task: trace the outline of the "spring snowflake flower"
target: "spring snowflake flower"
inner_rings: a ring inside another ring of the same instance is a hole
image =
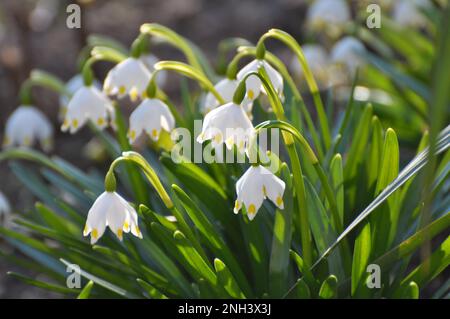
[[[68,81],[65,86],[66,91],[71,95],[75,94],[77,90],[84,86],[84,82],[83,77],[81,74],[77,74]],[[59,116],[62,121],[64,119],[67,112],[67,108],[71,98],[63,94],[59,96],[59,105],[60,107]],[[93,84],[94,86],[99,89],[101,88],[101,85],[99,81],[95,80],[94,79]]]
[[[251,166],[237,182],[236,185],[237,198],[235,202],[234,213],[237,214],[244,204],[245,205],[250,221],[254,218],[262,204],[264,199],[268,198],[279,208],[284,209],[283,196],[285,188],[285,183],[279,178],[263,166],[257,165],[259,166]]]
[[[134,101],[145,96],[145,91],[152,75],[143,62],[138,59],[130,57],[119,63],[112,69],[108,73],[104,83],[104,90],[107,95],[116,95],[121,98],[128,94],[131,100]]]
[[[235,91],[239,84],[240,81],[226,78],[219,81],[215,86],[216,91],[219,93],[226,103],[232,102]],[[203,114],[206,114],[220,105],[219,101],[216,98],[211,92],[208,92],[205,97],[200,107]]]
[[[136,210],[123,198],[118,193],[105,191],[98,197],[89,211],[83,234],[85,236],[91,235],[91,244],[95,244],[104,233],[107,225],[112,230],[120,240],[122,240],[124,231],[126,233],[131,232],[135,236],[142,239],[142,234],[138,226],[138,218]]]
[[[350,12],[350,8],[345,0],[316,0],[309,8],[307,14],[307,24],[312,30],[317,31],[323,30],[324,28],[332,32],[337,36],[341,31],[345,24],[351,20]]]
[[[113,117],[114,111],[113,105],[106,95],[94,86],[83,86],[75,93],[69,103],[67,112],[61,128],[64,132],[70,129],[70,133],[76,133],[89,119],[100,129],[105,128],[108,124],[108,118]]]
[[[28,105],[21,105],[16,109],[8,119],[6,123],[5,133],[3,145],[6,147],[16,145],[28,147],[32,146],[37,139],[44,151],[48,151],[52,149],[53,143],[53,128],[45,115],[39,110],[36,107]]]
[[[347,36],[342,39],[336,43],[332,49],[331,54],[331,60],[333,63],[345,65],[350,73],[354,74],[356,70],[359,66],[363,65],[363,60],[361,56],[365,51],[365,47],[361,41],[351,36]]]
[[[11,210],[11,208],[8,200],[5,195],[1,192],[0,193],[0,221],[2,218],[2,216],[5,216],[10,214]]]
[[[264,60],[260,60],[256,59],[251,62],[241,69],[237,74],[237,79],[242,80],[248,73],[253,72],[258,72],[259,68],[264,68],[275,90],[281,99],[284,99],[283,92],[283,78],[268,62]],[[246,84],[246,90],[247,92],[244,101],[246,100],[253,101],[259,96],[260,92],[266,93],[263,87],[260,79],[256,76],[252,76],[247,77]]]
[[[150,136],[152,140],[156,141],[158,140],[162,129],[170,133],[174,128],[175,124],[175,120],[168,106],[159,99],[147,99],[149,98],[143,100],[139,106],[133,111],[130,117],[130,122],[128,136],[130,143],[135,143],[136,138],[140,136],[142,132],[146,132]]]
[[[224,142],[229,150],[236,144],[239,151],[242,152],[247,150],[250,140],[254,133],[254,128],[243,107],[231,102],[219,107],[213,110],[206,115],[203,122],[202,132],[197,138],[197,142],[202,143],[207,140],[212,140],[212,146],[217,150]]]
[[[159,60],[155,55],[151,54],[142,54],[139,58],[140,61],[146,66],[148,70],[152,73],[155,71],[154,66],[155,64],[159,62]],[[156,77],[156,82],[159,87],[161,87],[165,85],[167,80],[167,72],[163,71],[159,71]]]
[[[322,85],[327,85],[327,68],[330,62],[328,55],[324,48],[320,45],[314,44],[307,44],[302,46],[302,50],[309,67],[315,78]],[[304,72],[302,67],[297,57],[294,56],[291,63],[291,67],[294,73],[298,79],[304,79]]]
[[[421,10],[425,9],[430,6],[430,0],[399,0],[395,2],[393,10],[393,20],[398,24],[403,27],[421,27],[425,25],[427,20]]]

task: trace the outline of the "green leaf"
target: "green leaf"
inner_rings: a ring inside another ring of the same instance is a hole
[[[168,299],[168,297],[166,296],[157,289],[150,284],[143,280],[139,278],[138,277],[137,281],[140,286],[144,289],[150,298],[155,299]]]
[[[338,281],[336,276],[332,275],[330,275],[322,284],[319,291],[319,297],[323,299],[332,299],[337,297],[337,287]]]
[[[14,272],[7,272],[7,276],[8,275],[17,279],[27,284],[44,289],[46,290],[64,294],[77,294],[79,291],[79,289],[73,289],[62,286],[41,281],[30,278]]]
[[[339,217],[342,225],[344,224],[344,181],[342,161],[342,157],[340,154],[336,154],[333,158],[331,162],[330,167],[331,178],[333,189],[335,193],[337,208],[339,213]]]
[[[94,285],[94,283],[93,281],[89,281],[82,290],[77,297],[77,299],[88,299],[91,293],[91,291]]]
[[[224,287],[231,297],[241,299],[246,298],[232,274],[228,268],[220,259],[216,258],[214,261],[214,265],[218,280],[219,284]]]
[[[363,227],[360,232],[356,238],[355,243],[353,258],[352,272],[351,283],[351,292],[352,296],[355,296],[358,288],[364,287],[366,277],[364,276],[366,273],[366,268],[368,264],[370,256],[371,250],[371,232],[370,223],[366,223]]]

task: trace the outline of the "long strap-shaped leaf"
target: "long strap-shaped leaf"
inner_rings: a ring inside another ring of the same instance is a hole
[[[376,209],[381,204],[394,192],[405,183],[427,164],[429,150],[428,147],[416,156],[399,174],[395,180],[391,183],[379,194],[377,198],[368,205],[364,211],[360,213],[356,219],[346,228],[336,240],[320,257],[312,266],[311,269],[315,268],[321,261],[325,259],[340,242],[354,229]],[[450,145],[450,124],[439,134],[436,146],[436,154],[440,154],[448,149]],[[288,291],[285,295],[286,297],[296,287],[301,280],[298,280]]]

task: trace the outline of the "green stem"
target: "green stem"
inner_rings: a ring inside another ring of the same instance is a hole
[[[269,38],[274,38],[282,42],[290,48],[296,55],[304,71],[306,81],[308,85],[314,101],[319,120],[320,127],[323,138],[325,149],[329,148],[331,144],[331,134],[329,128],[328,120],[325,112],[324,107],[317,84],[315,80],[312,72],[309,67],[300,45],[298,43],[292,36],[285,32],[277,29],[271,29],[260,38],[261,42]]]

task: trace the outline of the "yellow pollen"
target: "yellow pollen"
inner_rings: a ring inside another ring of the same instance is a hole
[[[135,140],[136,136],[136,132],[135,130],[131,130],[131,132],[130,130],[128,134],[129,136],[132,140]]]
[[[218,145],[222,140],[222,134],[220,133],[219,133],[214,136],[214,140]]]
[[[117,231],[117,235],[121,240],[123,236],[123,230],[122,229],[118,229]]]
[[[94,228],[91,233],[91,236],[95,239],[99,238],[98,237],[98,230]]]
[[[239,143],[239,149],[243,149],[244,147],[244,142],[242,139]]]
[[[256,210],[256,208],[254,204],[250,204],[248,208],[248,213],[253,214],[255,214]]]
[[[77,128],[78,126],[78,120],[77,119],[73,119],[72,122],[72,124],[73,128]]]
[[[240,203],[237,199],[235,202],[235,209],[239,209],[240,207]]]
[[[86,224],[85,227],[83,231],[85,234],[88,230],[88,226]]]
[[[281,206],[283,204],[283,200],[281,196],[278,196],[276,200],[276,204],[279,206]]]
[[[105,124],[105,122],[104,118],[98,118],[97,123],[100,127],[101,126]]]
[[[158,135],[158,131],[155,129],[153,129],[152,131],[152,135],[155,139]]]
[[[138,226],[135,226],[135,232],[138,236],[142,233],[141,232]]]
[[[133,88],[130,92],[130,98],[133,102],[137,100],[139,95],[139,94],[136,88]]]
[[[264,196],[268,197],[267,196],[267,195],[266,186],[265,188],[264,184],[262,188]]]
[[[119,89],[119,93],[122,95],[126,93],[126,90],[125,86],[120,86]]]
[[[248,96],[251,100],[252,99],[254,98],[254,94],[253,90],[249,90],[248,92]]]

